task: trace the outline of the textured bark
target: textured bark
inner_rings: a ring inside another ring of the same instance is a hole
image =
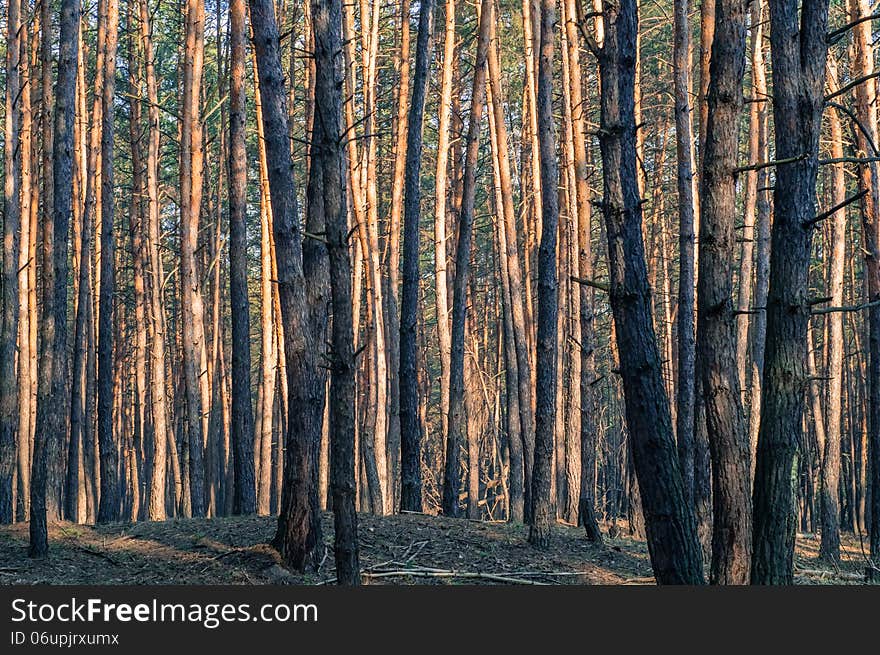
[[[491,0],[481,0],[471,107],[466,140],[466,156],[461,205],[459,213],[458,241],[456,245],[455,275],[453,286],[453,295],[450,378],[450,402],[448,418],[448,433],[443,483],[442,510],[446,516],[459,516],[459,492],[461,485],[461,449],[466,437],[464,398],[464,354],[467,295],[470,272],[470,262],[476,186],[476,169],[479,151],[479,131],[485,102],[487,73],[486,64],[489,46],[489,26],[494,14]]]
[[[308,295],[314,290],[306,288],[301,230],[295,208],[287,108],[278,32],[273,3],[267,0],[250,0],[250,10],[262,103],[262,114],[268,165],[268,176],[271,198],[279,299],[284,328],[284,349],[288,382],[288,408],[290,420],[287,427],[281,508],[275,542],[285,562],[301,571],[317,568],[316,548],[320,541],[317,495],[317,445],[320,441],[321,425],[314,425],[314,416],[322,413],[314,407],[315,395],[323,393],[323,379],[314,368],[319,353],[310,322]]]
[[[739,119],[743,103],[742,84],[746,54],[746,3],[741,0],[716,0],[716,27],[711,54],[705,153],[702,161],[698,292],[699,301],[696,348],[705,406],[706,424],[711,454],[713,517],[711,582],[715,584],[748,584],[751,551],[751,511],[749,481],[748,444],[743,422],[736,357],[736,324],[733,302],[733,264],[735,260],[736,182]]]
[[[62,0],[61,8],[57,82],[55,88],[55,118],[52,146],[52,213],[44,215],[43,254],[44,298],[42,324],[42,351],[40,361],[36,426],[31,484],[30,531],[29,557],[44,557],[48,555],[47,520],[47,495],[53,507],[53,514],[58,513],[57,491],[46,492],[48,484],[55,485],[55,480],[49,478],[49,457],[57,457],[57,447],[52,442],[62,441],[66,431],[67,333],[66,327],[67,307],[68,248],[67,239],[72,201],[72,182],[73,126],[76,104],[76,66],[78,49],[79,7],[75,0]]]
[[[38,141],[35,131],[37,115],[32,102],[34,92],[36,60],[39,44],[38,16],[33,16],[30,48],[26,39],[22,39],[22,117],[21,140],[22,159],[21,206],[21,229],[19,259],[19,314],[18,421],[17,488],[16,519],[25,521],[29,510],[30,443],[33,432],[33,417],[31,391],[34,368],[31,363],[37,346],[30,338],[37,319],[35,307],[30,304],[31,294],[35,289],[36,271],[33,253],[37,250],[34,245],[39,205],[39,184],[34,178],[38,173]]]
[[[205,428],[203,413],[207,411],[202,392],[202,353],[204,346],[203,307],[196,263],[202,190],[201,151],[202,147],[200,101],[201,76],[204,53],[204,4],[196,0],[187,0],[185,12],[185,43],[183,69],[182,116],[180,132],[180,190],[181,312],[183,365],[186,401],[187,447],[189,467],[189,488],[192,515],[196,517],[206,516],[206,495],[204,458]]]
[[[867,282],[868,303],[880,302],[880,173],[877,162],[869,159],[878,156],[877,86],[874,65],[873,21],[864,21],[853,27],[853,78],[864,80],[855,89],[855,108],[860,127],[856,132],[858,155],[865,160],[859,167],[859,188],[866,193],[861,200],[863,249]],[[868,362],[868,397],[867,401],[868,425],[868,448],[870,459],[870,555],[875,568],[880,562],[880,307],[874,305],[868,308],[867,320],[869,357]],[[872,6],[864,0],[849,0],[849,19],[853,21],[872,15]]]
[[[626,420],[644,511],[650,556],[657,581],[662,584],[699,584],[703,582],[702,561],[693,515],[685,497],[679,469],[667,396],[663,383],[660,359],[650,313],[650,299],[641,229],[642,220],[636,167],[634,101],[635,60],[634,55],[638,20],[635,0],[623,0],[618,8],[606,9],[604,43],[599,55],[600,75],[602,88],[600,138],[605,186],[602,206],[607,232],[610,275],[610,298],[614,317],[626,405]]]
[[[18,391],[14,365],[19,319],[19,265],[21,210],[20,198],[21,184],[21,160],[19,135],[21,127],[21,107],[19,70],[21,46],[21,4],[19,0],[10,0],[7,7],[6,81],[4,157],[5,167],[3,244],[2,325],[0,329],[0,524],[13,523],[15,508],[13,485],[16,468],[16,440]]]
[[[810,313],[808,284],[818,163],[818,145],[822,114],[826,53],[827,0],[807,0],[800,11],[795,0],[770,0],[770,35],[773,64],[776,159],[796,161],[777,166],[774,193],[775,212],[771,237],[770,283],[767,304],[767,336],[754,488],[754,528],[751,582],[761,584],[792,584],[793,562],[795,530],[791,475],[800,437],[807,377],[806,366],[807,329]],[[800,40],[789,37],[799,32]]]
[[[840,562],[840,507],[839,503],[841,460],[842,409],[844,338],[843,313],[833,312],[827,316],[827,340],[828,346],[827,373],[828,379],[825,397],[825,436],[824,447],[820,454],[820,496],[819,503],[821,532],[820,558],[833,564]],[[844,306],[844,272],[846,253],[847,226],[846,209],[840,209],[831,216],[830,255],[828,278],[828,292],[831,306]],[[842,127],[837,108],[828,107],[827,114],[830,127],[831,147],[831,157],[838,160],[844,156]],[[845,201],[846,193],[845,171],[843,163],[832,165],[830,206],[837,206]],[[828,89],[833,92],[838,88],[835,58],[828,56]]]
[[[769,173],[769,169],[759,169],[756,192],[755,263],[755,285],[753,305],[759,309],[753,316],[750,339],[751,345],[751,366],[748,373],[749,389],[748,400],[751,479],[754,479],[758,431],[760,419],[761,381],[763,373],[767,318],[766,307],[769,283],[770,231]],[[763,41],[764,27],[763,18],[765,5],[763,0],[754,0],[751,9],[751,21],[754,34],[754,46],[752,52],[752,71],[755,97],[768,98]],[[756,128],[758,136],[758,159],[763,162],[769,160],[768,137],[769,102],[760,103]]]
[[[510,496],[510,520],[518,523],[524,520],[527,501],[531,496],[530,486],[533,448],[534,421],[532,409],[532,393],[526,322],[523,301],[523,283],[521,270],[512,177],[504,112],[504,97],[501,82],[501,72],[497,44],[491,44],[487,60],[491,96],[490,103],[494,137],[493,143],[500,190],[499,204],[501,211],[499,230],[502,270],[509,297],[510,327],[512,339],[510,355],[515,363],[514,386],[517,398],[507,411],[515,411],[514,419],[519,424],[515,430],[516,444],[511,436],[511,451],[509,492]],[[490,37],[495,41],[496,24],[492,23]]]
[[[101,472],[100,501],[97,516],[97,522],[114,522],[120,517],[121,501],[119,483],[119,461],[113,428],[113,381],[114,375],[113,352],[114,323],[113,318],[115,275],[115,241],[114,226],[115,214],[114,161],[115,85],[119,14],[118,0],[105,0],[106,32],[104,43],[104,69],[99,73],[102,77],[101,182],[102,219],[101,223],[100,278],[98,326],[98,436]]]
[[[335,534],[334,543],[337,583],[344,585],[356,585],[360,583],[355,505],[354,414],[355,374],[352,325],[351,272],[348,241],[348,215],[345,190],[345,150],[342,141],[342,88],[343,62],[341,42],[342,9],[340,0],[312,0],[312,10],[315,40],[316,81],[314,142],[321,152],[323,197],[329,258],[333,318],[331,351],[330,406],[331,468]]]
[[[229,191],[230,256],[230,298],[232,321],[232,428],[231,432],[233,467],[233,512],[237,514],[253,514],[256,510],[256,499],[254,461],[254,430],[250,370],[251,363],[247,276],[247,176],[245,62],[246,54],[245,0],[232,0],[230,4],[230,58]]]
[[[557,347],[558,283],[556,265],[556,247],[559,217],[559,198],[558,194],[559,174],[556,152],[552,100],[556,13],[553,0],[542,0],[540,7],[540,50],[538,60],[537,100],[538,136],[540,154],[541,206],[542,221],[538,260],[537,333],[536,364],[537,373],[536,388],[534,468],[532,474],[532,513],[530,525],[529,542],[534,546],[545,549],[549,547],[553,509],[551,505],[552,461],[554,443],[557,384]]]
[[[444,443],[448,436],[449,390],[451,339],[449,316],[447,263],[447,237],[446,233],[448,193],[447,187],[450,146],[450,125],[456,36],[455,31],[456,0],[446,0],[444,34],[443,59],[439,105],[437,158],[435,176],[434,243],[435,303],[441,375],[440,384],[441,439]]]
[[[407,150],[406,154],[403,250],[403,282],[399,341],[400,351],[401,491],[401,510],[421,511],[421,424],[418,412],[417,341],[419,270],[420,175],[421,167],[423,120],[428,78],[430,70],[431,33],[433,29],[433,1],[429,0],[421,4],[417,39],[413,91],[408,120]]]
[[[257,514],[269,515],[272,503],[272,446],[274,431],[276,392],[276,380],[281,362],[278,346],[282,339],[277,337],[274,317],[274,309],[275,295],[272,284],[273,274],[272,233],[273,223],[268,174],[268,166],[263,124],[262,100],[258,80],[254,79],[254,86],[258,141],[260,204],[260,249],[261,255],[260,282],[261,354],[259,396],[259,413],[255,438],[255,471],[257,494]]]
[[[694,167],[692,108],[690,98],[691,90],[691,50],[688,0],[677,0],[674,4],[673,83],[675,102],[675,121],[676,137],[679,251],[679,270],[677,328],[678,357],[676,411],[676,434],[679,458],[686,499],[692,504],[694,496],[694,426],[695,330],[694,310],[695,304],[695,274],[694,237],[696,209]]]
[[[162,292],[164,277],[159,245],[161,232],[159,211],[159,148],[160,144],[158,94],[158,87],[155,71],[155,53],[152,45],[150,15],[147,0],[139,0],[141,37],[144,53],[144,65],[148,105],[147,112],[147,136],[148,140],[145,176],[147,196],[147,222],[146,247],[149,259],[150,355],[150,392],[153,426],[153,462],[148,513],[150,520],[164,520],[166,516],[165,496],[168,453],[176,457],[176,447],[172,430],[169,425],[166,389],[165,334],[165,317]],[[179,487],[175,484],[174,499],[181,497]]]

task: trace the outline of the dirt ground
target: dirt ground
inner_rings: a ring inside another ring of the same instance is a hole
[[[302,575],[283,569],[276,551],[267,544],[275,530],[274,517],[239,517],[89,526],[65,523],[50,525],[50,557],[44,561],[27,559],[28,524],[0,527],[0,584],[325,584],[333,582],[332,521],[329,514],[323,518],[324,545],[318,574]],[[361,515],[359,524],[360,554],[365,584],[654,584],[645,542],[627,538],[606,539],[602,547],[587,543],[580,528],[557,526],[549,551],[539,551],[526,544],[527,527],[412,514],[383,517]],[[844,536],[844,561],[837,571],[817,561],[818,539],[813,535],[798,535],[796,579],[799,584],[863,584],[864,556],[858,537]]]

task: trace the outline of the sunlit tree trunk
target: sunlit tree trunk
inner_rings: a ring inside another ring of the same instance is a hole
[[[20,73],[19,69],[22,37],[20,0],[9,0],[7,8],[6,81],[4,158],[5,166],[3,245],[2,330],[0,334],[0,524],[13,523],[16,501],[13,490],[16,467],[16,442],[18,387],[15,372],[15,355],[18,332],[19,310],[19,266],[21,213],[21,144],[19,138],[21,127]]]
[[[453,293],[450,374],[450,403],[448,419],[448,432],[444,474],[442,508],[445,515],[454,517],[459,515],[459,492],[461,485],[461,450],[466,438],[464,366],[465,332],[468,288],[476,186],[476,169],[478,161],[480,124],[485,103],[487,74],[486,63],[489,46],[490,21],[494,20],[492,0],[482,0],[478,31],[470,114],[466,142],[466,156],[462,197],[460,209]]]

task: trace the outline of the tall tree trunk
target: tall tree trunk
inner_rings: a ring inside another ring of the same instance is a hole
[[[455,32],[456,18],[456,0],[446,0],[444,34],[443,59],[439,105],[437,158],[435,175],[434,240],[435,301],[440,365],[440,385],[441,443],[445,443],[448,437],[449,394],[451,343],[449,317],[447,259],[447,205],[450,197],[447,190],[450,144],[450,127],[456,36]]]
[[[526,321],[523,303],[523,284],[520,261],[510,157],[508,151],[508,138],[504,114],[504,97],[501,82],[501,70],[497,45],[490,45],[488,56],[488,71],[491,94],[491,117],[494,123],[496,155],[501,196],[500,200],[501,218],[498,234],[503,237],[501,258],[503,274],[509,287],[510,303],[510,317],[514,360],[516,364],[516,405],[509,406],[519,408],[514,419],[520,424],[516,434],[520,442],[511,445],[510,492],[510,521],[520,522],[524,520],[531,495],[530,487],[534,437],[534,421],[532,409],[532,391]],[[494,22],[491,27],[494,41],[495,29]]]
[[[842,406],[844,338],[843,313],[833,312],[827,317],[827,337],[828,351],[827,372],[828,378],[825,402],[825,437],[824,449],[820,454],[820,558],[833,564],[840,562],[840,512],[839,501],[840,487]],[[842,208],[833,213],[830,241],[830,259],[828,277],[828,291],[832,306],[839,307],[844,305],[844,272],[846,253],[847,226],[846,209]],[[828,107],[831,143],[831,158],[842,159],[844,155],[842,128],[837,108]],[[832,166],[830,203],[833,208],[845,202],[846,188],[844,164],[841,162]],[[831,92],[838,90],[836,63],[833,57],[828,57],[828,87]]]
[[[6,98],[4,153],[5,165],[3,248],[2,323],[0,334],[0,524],[13,523],[16,501],[13,490],[16,467],[16,441],[18,390],[15,368],[15,360],[19,315],[19,262],[21,213],[21,144],[19,138],[21,126],[21,106],[19,69],[22,37],[20,0],[9,0],[7,8]]]
[[[530,525],[529,543],[543,549],[549,548],[551,523],[554,517],[551,502],[551,470],[555,431],[555,413],[557,386],[557,320],[558,308],[556,258],[556,247],[559,216],[559,172],[557,163],[552,101],[555,29],[556,17],[555,3],[551,0],[542,0],[540,7],[540,49],[538,61],[537,109],[541,183],[541,211],[542,219],[538,261],[537,369],[536,392],[534,469],[532,476],[532,513]]]
[[[773,220],[767,320],[766,362],[763,382],[754,489],[754,531],[751,582],[761,584],[792,584],[795,529],[791,474],[802,426],[804,394],[808,381],[806,368],[807,326],[810,315],[808,282],[815,200],[826,56],[827,0],[807,0],[799,13],[795,0],[770,0],[770,33],[774,80],[774,111],[777,160],[789,162],[777,165],[774,192],[775,215]],[[790,38],[797,32],[801,39]]]
[[[423,122],[427,83],[430,71],[431,35],[433,28],[433,1],[422,1],[420,9],[412,99],[410,103],[407,138],[403,248],[403,281],[400,328],[400,374],[401,482],[401,510],[422,511],[421,488],[421,425],[418,411],[417,342],[419,267],[420,177],[421,165]]]
[[[467,134],[465,167],[461,205],[459,214],[458,240],[456,247],[455,274],[453,288],[453,309],[450,370],[450,404],[448,418],[448,433],[443,485],[442,510],[445,515],[454,517],[459,515],[459,494],[461,483],[461,449],[466,436],[464,400],[464,351],[467,295],[470,272],[470,263],[476,184],[476,169],[479,151],[479,135],[486,94],[486,63],[489,46],[489,26],[494,14],[492,0],[481,0],[472,92],[472,101]]]
[[[678,356],[676,412],[676,433],[679,459],[687,502],[692,503],[694,496],[694,423],[695,333],[694,309],[695,305],[695,269],[694,246],[695,217],[697,213],[694,172],[692,108],[690,98],[691,90],[691,50],[688,0],[677,0],[674,5],[673,79],[675,103],[679,245],[679,269],[677,335]]]
[[[320,441],[320,423],[316,427],[312,420],[314,409],[310,404],[317,389],[323,390],[323,379],[314,368],[319,351],[311,328],[303,263],[303,249],[299,221],[296,215],[287,109],[278,30],[273,3],[268,0],[250,0],[250,9],[261,96],[271,198],[279,295],[284,328],[284,349],[288,382],[290,420],[287,427],[282,505],[275,542],[285,562],[301,571],[317,568],[316,549],[320,541],[320,524],[318,520],[316,446]]]
[[[204,4],[196,0],[187,0],[185,22],[185,45],[183,67],[182,119],[180,133],[180,185],[181,313],[184,377],[186,396],[187,437],[190,473],[190,492],[193,516],[200,517],[206,514],[206,499],[204,453],[205,428],[203,418],[206,408],[201,390],[202,380],[201,354],[204,346],[203,308],[195,255],[198,245],[199,221],[202,194],[201,161],[202,137],[200,102],[201,77],[204,52]]]
[[[247,274],[247,176],[245,64],[247,39],[245,22],[246,0],[233,0],[230,4],[230,84],[229,175],[230,271],[230,297],[232,324],[232,428],[231,436],[233,461],[233,512],[237,514],[253,514],[256,510],[254,467],[254,431],[250,371],[251,364]]]
[[[148,144],[145,176],[147,196],[147,223],[146,248],[149,259],[150,281],[149,288],[150,326],[150,393],[153,427],[153,465],[150,483],[149,520],[164,520],[166,516],[165,503],[167,462],[169,451],[174,459],[177,453],[173,432],[169,425],[166,389],[166,364],[165,360],[166,326],[163,298],[164,277],[160,246],[161,232],[159,198],[159,148],[160,144],[158,94],[158,87],[155,71],[155,53],[152,45],[150,15],[147,0],[139,0],[141,33],[144,55],[145,77],[147,93]],[[175,498],[179,498],[180,492],[175,474]]]
[[[766,340],[767,313],[766,306],[769,284],[770,231],[769,169],[763,168],[758,171],[756,195],[755,243],[755,285],[753,305],[758,308],[751,326],[751,365],[749,373],[749,434],[751,479],[754,480],[758,431],[760,419],[761,384]],[[769,158],[768,139],[769,98],[767,88],[763,42],[764,26],[764,0],[756,0],[751,6],[751,22],[754,35],[754,46],[752,52],[752,71],[755,97],[767,99],[758,105],[759,109],[756,130],[758,134],[758,160],[765,161]]]
[[[739,0],[717,0],[716,5],[716,27],[711,53],[705,152],[702,161],[698,292],[699,302],[696,346],[712,462],[713,527],[711,580],[712,584],[744,584],[748,582],[751,551],[751,514],[747,439],[743,422],[736,360],[736,324],[733,302],[733,263],[735,259],[736,178],[739,120],[743,102],[742,87],[746,50],[746,3]]]
[[[47,514],[47,494],[52,502],[54,515],[58,509],[57,491],[47,492],[47,484],[56,485],[55,480],[48,480],[49,458],[58,454],[53,442],[61,441],[66,432],[67,356],[67,324],[68,229],[72,202],[72,183],[73,125],[76,107],[76,66],[78,49],[79,5],[75,0],[62,0],[61,7],[57,82],[55,88],[55,120],[52,145],[52,213],[44,215],[43,260],[44,298],[42,322],[42,339],[43,349],[40,360],[36,428],[34,439],[33,469],[31,481],[30,534],[29,557],[46,557],[48,553]]]
[[[868,303],[880,303],[880,178],[877,162],[870,159],[880,156],[878,152],[877,86],[874,67],[873,21],[864,19],[872,15],[872,6],[864,0],[848,0],[850,21],[862,20],[853,29],[853,77],[862,80],[855,89],[855,109],[860,128],[856,130],[858,154],[864,160],[859,167],[859,187],[865,193],[861,202],[862,215],[863,249],[867,282]],[[868,361],[868,438],[870,462],[870,554],[874,567],[880,566],[880,306],[874,304],[868,308],[867,323],[869,356]]]
[[[335,537],[334,542],[337,582],[344,585],[357,585],[360,581],[355,503],[354,414],[355,372],[353,349],[351,279],[348,238],[348,215],[345,190],[345,150],[342,141],[342,77],[344,73],[341,40],[342,9],[340,0],[312,0],[312,11],[315,40],[316,81],[315,96],[315,126],[313,137],[321,153],[323,200],[329,258],[333,317],[331,354],[330,403],[331,466]]]
[[[118,479],[119,464],[113,430],[113,341],[114,325],[113,318],[115,275],[115,243],[114,228],[115,212],[114,181],[115,85],[119,14],[118,0],[105,0],[105,13],[106,34],[104,44],[104,69],[98,73],[103,77],[102,90],[101,173],[101,203],[102,211],[100,264],[101,270],[98,327],[98,437],[100,454],[101,478],[100,500],[97,517],[99,523],[119,520],[121,503]]]
[[[650,298],[641,229],[642,217],[636,166],[634,102],[635,48],[638,20],[635,0],[623,0],[618,8],[606,8],[604,44],[599,53],[600,74],[602,91],[600,140],[605,184],[603,202],[609,253],[610,290],[625,398],[627,424],[645,517],[650,555],[657,581],[662,584],[699,584],[703,582],[702,562],[693,513],[685,498],[678,463],[667,396],[663,382],[660,359],[651,319]]]

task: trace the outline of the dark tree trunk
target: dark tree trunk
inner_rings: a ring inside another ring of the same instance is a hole
[[[313,140],[322,171],[323,205],[325,214],[331,285],[331,300],[333,316],[330,359],[331,369],[329,400],[330,404],[331,478],[335,533],[334,546],[337,582],[342,585],[356,585],[360,583],[355,495],[355,469],[354,446],[355,367],[353,348],[353,328],[350,255],[347,236],[349,232],[345,177],[347,166],[342,135],[342,104],[343,56],[341,43],[342,9],[341,0],[312,0],[312,11],[315,42],[315,113]]]
[[[479,134],[485,100],[487,71],[486,66],[489,44],[489,27],[494,14],[492,0],[481,0],[470,114],[466,142],[465,166],[459,220],[453,287],[453,295],[450,373],[450,400],[448,422],[448,432],[443,485],[442,510],[446,516],[459,516],[459,495],[461,484],[461,449],[467,433],[464,405],[464,349],[468,283],[470,275],[470,262],[476,186],[476,170],[479,152]]]
[[[58,73],[55,91],[55,108],[52,163],[52,221],[45,217],[43,252],[44,302],[42,320],[43,351],[40,358],[36,425],[31,483],[30,532],[29,557],[45,557],[48,553],[47,520],[47,482],[50,452],[53,442],[59,442],[66,433],[67,357],[67,302],[68,248],[67,239],[72,202],[73,127],[76,105],[75,95],[80,7],[76,0],[62,0],[60,14],[60,41],[58,56]]]
[[[556,13],[554,0],[542,0],[540,7],[540,46],[538,59],[537,100],[537,117],[541,180],[542,229],[538,257],[538,291],[536,361],[536,397],[534,467],[532,474],[532,510],[529,538],[531,544],[540,548],[548,548],[554,511],[551,503],[552,463],[556,417],[558,284],[556,265],[556,247],[559,216],[559,175],[555,144],[552,96]]]
[[[119,466],[117,448],[113,432],[113,396],[114,384],[113,345],[114,325],[113,316],[115,276],[115,247],[114,224],[115,214],[114,161],[115,83],[119,17],[118,0],[105,0],[106,28],[104,60],[104,70],[98,73],[103,76],[102,93],[101,174],[101,201],[102,205],[98,337],[98,437],[100,457],[100,498],[97,516],[98,523],[117,521],[119,517],[121,508],[118,470]]]
[[[229,198],[230,248],[230,296],[232,327],[232,417],[231,432],[233,467],[233,513],[238,514],[253,514],[256,510],[254,455],[254,424],[252,404],[250,370],[251,364],[247,274],[247,181],[245,64],[247,38],[245,20],[246,0],[230,0],[230,107]]]
[[[677,182],[679,225],[679,269],[677,335],[678,357],[676,411],[676,434],[679,459],[687,502],[692,504],[694,497],[695,445],[694,441],[695,345],[694,317],[695,297],[695,260],[694,256],[695,200],[692,108],[690,103],[691,83],[690,75],[691,63],[689,8],[689,0],[676,0],[674,7],[674,40],[673,49],[677,170]]]
[[[619,7],[606,6],[604,45],[598,53],[602,88],[600,138],[603,165],[604,193],[602,206],[607,231],[610,277],[610,298],[614,317],[626,407],[626,420],[644,512],[650,557],[657,581],[661,584],[702,584],[703,580],[701,552],[692,511],[685,498],[673,434],[671,417],[651,315],[651,303],[641,230],[642,216],[636,168],[634,97],[636,39],[638,27],[636,0],[622,0]]]
[[[711,582],[715,584],[748,584],[751,550],[751,515],[748,441],[743,420],[736,357],[736,318],[733,301],[733,265],[735,258],[736,187],[739,120],[743,102],[742,82],[745,68],[747,3],[742,0],[717,0],[715,7],[717,21],[711,52],[705,149],[702,162],[698,292],[699,303],[696,347],[711,455],[713,515]]]
[[[770,35],[773,66],[776,159],[788,162],[777,165],[774,193],[775,212],[771,235],[770,285],[767,303],[767,333],[754,488],[754,527],[751,581],[758,584],[792,584],[795,532],[795,505],[792,490],[792,470],[803,427],[804,395],[809,381],[806,364],[807,329],[810,313],[808,285],[818,163],[818,148],[824,97],[828,0],[805,0],[800,12],[797,0],[770,0]]]
[[[317,545],[321,542],[317,492],[316,444],[320,442],[321,424],[315,425],[314,418],[322,413],[313,406],[323,398],[321,377],[315,367],[319,353],[310,322],[301,233],[295,209],[295,196],[283,70],[281,64],[279,35],[272,0],[250,0],[251,22],[259,79],[276,252],[278,289],[284,330],[284,350],[287,370],[290,420],[287,427],[282,506],[274,542],[286,563],[300,571],[313,570],[317,567]]]
[[[424,0],[420,8],[412,98],[409,112],[404,192],[403,253],[400,335],[400,375],[401,483],[400,506],[402,510],[421,511],[421,424],[419,414],[417,364],[417,334],[419,271],[420,174],[421,166],[423,122],[427,83],[430,69],[431,37],[433,26],[433,0]]]

